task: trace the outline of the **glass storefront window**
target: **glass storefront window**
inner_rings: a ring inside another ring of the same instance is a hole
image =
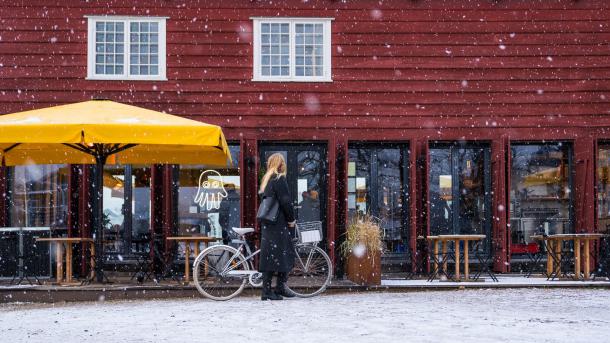
[[[573,232],[572,219],[571,174],[571,145],[562,142],[550,143],[520,143],[511,145],[510,212],[512,254],[517,254],[537,249],[537,243],[532,240],[531,236],[539,233],[554,234],[569,233]]]
[[[8,193],[10,207],[9,214],[9,227],[51,227],[67,229],[68,179],[68,165],[28,165],[26,166],[16,166],[9,169],[9,189]]]
[[[409,242],[407,199],[408,193],[408,151],[406,146],[386,144],[382,145],[351,145],[348,152],[349,156],[348,167],[348,214],[351,220],[355,215],[369,214],[379,219],[382,231],[382,236],[386,250],[382,259],[382,265],[385,271],[404,271],[405,265],[411,263],[408,258]]]
[[[610,232],[610,143],[599,144],[597,159],[597,218],[598,232],[605,233]]]
[[[149,167],[134,166],[130,165],[122,166],[106,165],[104,169],[103,182],[103,203],[104,247],[105,252],[112,253],[128,254],[134,252],[143,252],[147,249],[150,238],[151,203],[151,171]]]
[[[490,190],[491,180],[490,150],[488,145],[471,143],[437,143],[430,146],[430,174],[429,178],[430,218],[430,234],[434,235],[453,234],[484,234],[489,237],[491,230],[491,194]]]
[[[178,224],[177,235],[195,235],[200,234],[227,239],[236,237],[230,228],[235,227],[240,227],[240,172],[239,167],[240,149],[239,145],[229,145],[233,163],[233,165],[226,169],[209,168],[204,165],[179,165],[178,180],[178,206],[177,210]]]

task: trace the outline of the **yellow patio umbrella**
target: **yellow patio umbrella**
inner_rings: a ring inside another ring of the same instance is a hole
[[[10,114],[0,116],[0,156],[3,164],[8,166],[27,164],[96,164],[94,176],[93,218],[94,229],[97,233],[96,237],[97,251],[101,251],[102,188],[104,164],[152,164],[156,163],[177,164],[203,164],[221,167],[227,166],[231,161],[229,149],[222,131],[220,127],[159,112],[106,100],[93,100],[84,102]],[[96,266],[97,281],[102,281],[103,276],[101,268],[102,255],[100,252]]]

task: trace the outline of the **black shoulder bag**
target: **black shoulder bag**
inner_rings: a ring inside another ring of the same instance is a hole
[[[275,197],[276,196],[263,196],[262,200],[259,207],[257,214],[257,220],[264,222],[271,223],[275,223],[277,220],[279,212],[279,203]]]

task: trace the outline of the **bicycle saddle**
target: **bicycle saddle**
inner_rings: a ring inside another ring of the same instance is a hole
[[[248,233],[253,232],[256,230],[253,228],[240,228],[234,227],[231,229],[239,235],[242,236]]]

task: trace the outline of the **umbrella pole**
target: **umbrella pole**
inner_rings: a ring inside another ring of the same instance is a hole
[[[104,258],[103,243],[103,170],[105,162],[105,157],[101,156],[96,156],[96,163],[93,175],[93,201],[92,216],[93,232],[95,235],[95,242],[94,242],[96,251],[95,262],[95,269],[96,281],[100,283],[104,282],[103,265]]]

